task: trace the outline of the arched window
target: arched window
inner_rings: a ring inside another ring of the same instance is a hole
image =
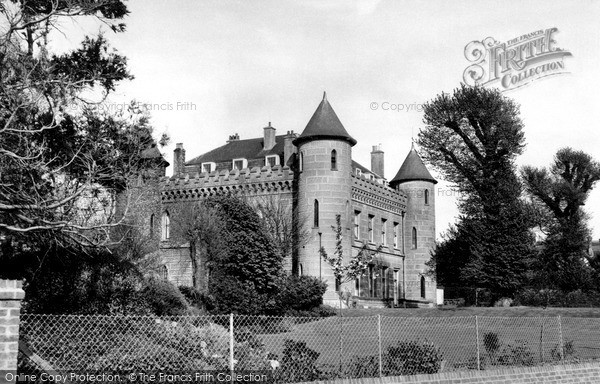
[[[314,226],[315,228],[319,227],[319,204],[318,200],[315,199],[314,202]]]
[[[299,171],[302,172],[303,170],[303,166],[304,160],[303,162],[304,155],[303,157],[303,152],[300,152],[299,161]]]
[[[335,149],[331,151],[331,170],[337,171],[337,152]]]
[[[161,227],[161,240],[168,240],[170,237],[170,219],[168,211],[165,211],[162,216]]]
[[[426,285],[424,276],[421,276],[420,281],[421,298],[425,299],[426,297]]]
[[[168,267],[166,265],[162,265],[160,273],[161,276],[160,276],[163,281],[168,281]]]
[[[414,226],[412,229],[412,249],[416,249],[418,247],[417,238],[417,230]]]
[[[299,265],[299,276],[303,276],[303,266],[301,262]]]
[[[427,189],[425,189],[424,194],[424,201],[425,205],[429,205],[429,190]]]
[[[154,228],[155,222],[154,224],[155,219],[155,215],[153,214],[151,214],[150,219],[150,237],[153,238],[154,236]]]

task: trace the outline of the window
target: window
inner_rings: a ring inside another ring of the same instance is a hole
[[[337,171],[337,152],[335,149],[331,151],[331,170]]]
[[[354,293],[355,296],[360,296],[360,276],[359,276],[355,278],[355,282]]]
[[[205,173],[210,173],[215,171],[216,167],[216,163],[212,162],[206,162],[201,164],[202,172]]]
[[[370,297],[374,297],[374,270],[373,265],[369,265],[368,269],[369,291],[369,295]]]
[[[164,241],[169,239],[170,237],[170,219],[168,211],[165,211],[162,216],[161,227],[161,239]]]
[[[301,262],[299,265],[299,275],[302,276],[303,276],[303,266]]]
[[[357,176],[361,176],[362,175],[362,171],[361,170],[357,168],[355,171]]]
[[[426,297],[426,285],[424,276],[421,276],[420,281],[421,298],[425,299]]]
[[[318,200],[314,200],[314,227],[317,228],[319,227],[319,204]]]
[[[388,273],[388,269],[387,267],[383,267],[382,270],[382,294],[384,299],[387,299],[389,296],[388,282],[387,277]]]
[[[374,216],[372,215],[368,215],[368,236],[369,242],[374,243]]]
[[[354,236],[355,240],[359,240],[360,238],[360,211],[354,211]]]
[[[168,281],[168,268],[166,265],[162,265],[160,272],[160,276],[163,281]]]
[[[234,169],[241,170],[247,167],[247,160],[243,158],[238,158],[240,159],[233,159],[232,164],[232,170],[236,170]]]
[[[341,288],[341,281],[339,277],[336,277],[335,282],[335,290],[336,292],[340,292]]]
[[[399,224],[396,222],[394,222],[393,225],[393,245],[395,249],[398,249],[398,244],[399,246],[398,240],[398,236]]]
[[[304,155],[303,157],[303,152],[300,152],[299,161],[299,171],[302,172],[303,170],[303,166],[304,160],[303,162]]]
[[[150,237],[153,238],[154,236],[154,227],[155,215],[153,214],[151,214],[150,219]]]
[[[385,246],[386,244],[387,246],[386,232],[387,228],[387,220],[385,219],[381,219],[381,225],[382,223],[381,232],[381,244]]]
[[[280,164],[279,159],[280,161],[279,156],[275,155],[270,155],[265,157],[265,165],[267,165],[271,167],[273,167]]]
[[[418,247],[417,238],[417,230],[414,226],[412,229],[412,249],[416,249]]]
[[[429,205],[429,190],[427,189],[425,189],[424,194],[424,203],[425,205]]]

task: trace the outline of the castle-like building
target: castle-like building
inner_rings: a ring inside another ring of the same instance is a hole
[[[291,131],[279,136],[270,122],[264,129],[262,137],[241,140],[237,134],[228,137],[226,144],[186,162],[184,146],[178,143],[174,152],[173,177],[163,177],[158,184],[151,215],[147,221],[151,233],[158,238],[159,256],[163,263],[163,277],[179,285],[191,285],[192,279],[189,244],[173,227],[178,206],[217,194],[225,193],[243,196],[250,202],[275,197],[279,204],[287,205],[291,213],[299,218],[305,239],[287,257],[286,268],[292,273],[321,277],[329,286],[323,301],[337,306],[339,292],[349,292],[354,303],[363,306],[380,306],[384,303],[399,305],[405,303],[421,305],[435,302],[436,283],[427,273],[426,265],[435,242],[435,201],[434,186],[437,182],[430,174],[413,146],[393,179],[388,182],[384,177],[384,153],[378,145],[373,147],[370,170],[352,160],[352,148],[356,143],[344,127],[324,94],[323,99],[300,135]],[[366,246],[372,249],[380,248],[373,265],[369,266],[367,273],[354,281],[340,283],[336,281],[329,265],[321,259],[319,251],[321,245],[331,255],[335,251],[336,237],[333,227],[339,214],[341,220],[343,251],[348,260]]]

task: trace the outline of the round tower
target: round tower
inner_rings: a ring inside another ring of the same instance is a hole
[[[395,177],[389,183],[392,188],[402,191],[408,195],[406,211],[403,222],[403,235],[405,258],[404,266],[405,296],[406,300],[421,302],[436,302],[436,280],[427,274],[427,268],[425,264],[431,257],[431,251],[435,245],[435,198],[434,187],[437,182],[431,175],[413,145],[409,153]]]
[[[329,285],[323,301],[333,305],[338,305],[337,285],[331,267],[320,256],[319,249],[322,245],[329,255],[333,256],[336,246],[336,237],[333,229],[336,225],[336,215],[340,215],[343,234],[343,247],[345,257],[349,258],[351,253],[351,237],[349,233],[349,208],[351,200],[351,184],[352,162],[351,149],[357,143],[346,131],[327,99],[325,92],[323,98],[301,135],[293,141],[298,150],[298,169],[297,202],[298,217],[309,237],[307,241],[298,250],[298,271],[302,274],[320,278]]]

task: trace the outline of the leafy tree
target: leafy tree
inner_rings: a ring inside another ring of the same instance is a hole
[[[528,229],[533,225],[528,208],[520,199],[522,188],[516,174],[514,161],[524,148],[523,124],[519,117],[519,108],[514,102],[503,95],[499,90],[462,85],[451,94],[441,94],[424,106],[424,121],[426,126],[419,134],[418,141],[426,161],[433,165],[447,180],[455,184],[461,193],[459,208],[461,215],[457,230],[450,233],[450,242],[439,248],[461,258],[460,263],[449,265],[452,269],[443,273],[437,265],[437,272],[465,277],[463,282],[488,288],[501,295],[511,295],[524,281],[524,272],[533,253],[533,236]],[[468,245],[468,253],[464,257],[458,254]]]
[[[587,226],[587,219],[582,207],[594,185],[600,178],[600,164],[588,154],[568,148],[559,149],[550,168],[526,166],[522,170],[522,176],[525,182],[527,192],[533,197],[535,202],[549,213],[551,219],[543,228],[547,235],[540,254],[539,263],[540,276],[544,285],[553,285],[567,291],[591,287],[593,270],[589,265],[595,265],[594,260],[589,260],[588,249],[590,232]]]
[[[111,229],[119,224],[119,218],[113,215],[117,196],[128,196],[128,181],[148,167],[140,154],[152,144],[152,130],[145,115],[139,111],[133,111],[127,116],[112,116],[97,112],[92,95],[101,95],[100,102],[122,81],[132,78],[127,69],[125,57],[110,49],[104,36],[86,37],[79,48],[60,55],[49,52],[49,41],[51,34],[62,19],[83,16],[96,17],[117,32],[125,28],[120,21],[128,12],[123,2],[118,0],[78,1],[11,0],[0,2],[0,13],[4,27],[0,33],[0,236],[4,242],[28,243],[31,239],[52,238],[67,245],[97,246],[111,243]],[[98,210],[104,210],[102,215],[94,214]]]

